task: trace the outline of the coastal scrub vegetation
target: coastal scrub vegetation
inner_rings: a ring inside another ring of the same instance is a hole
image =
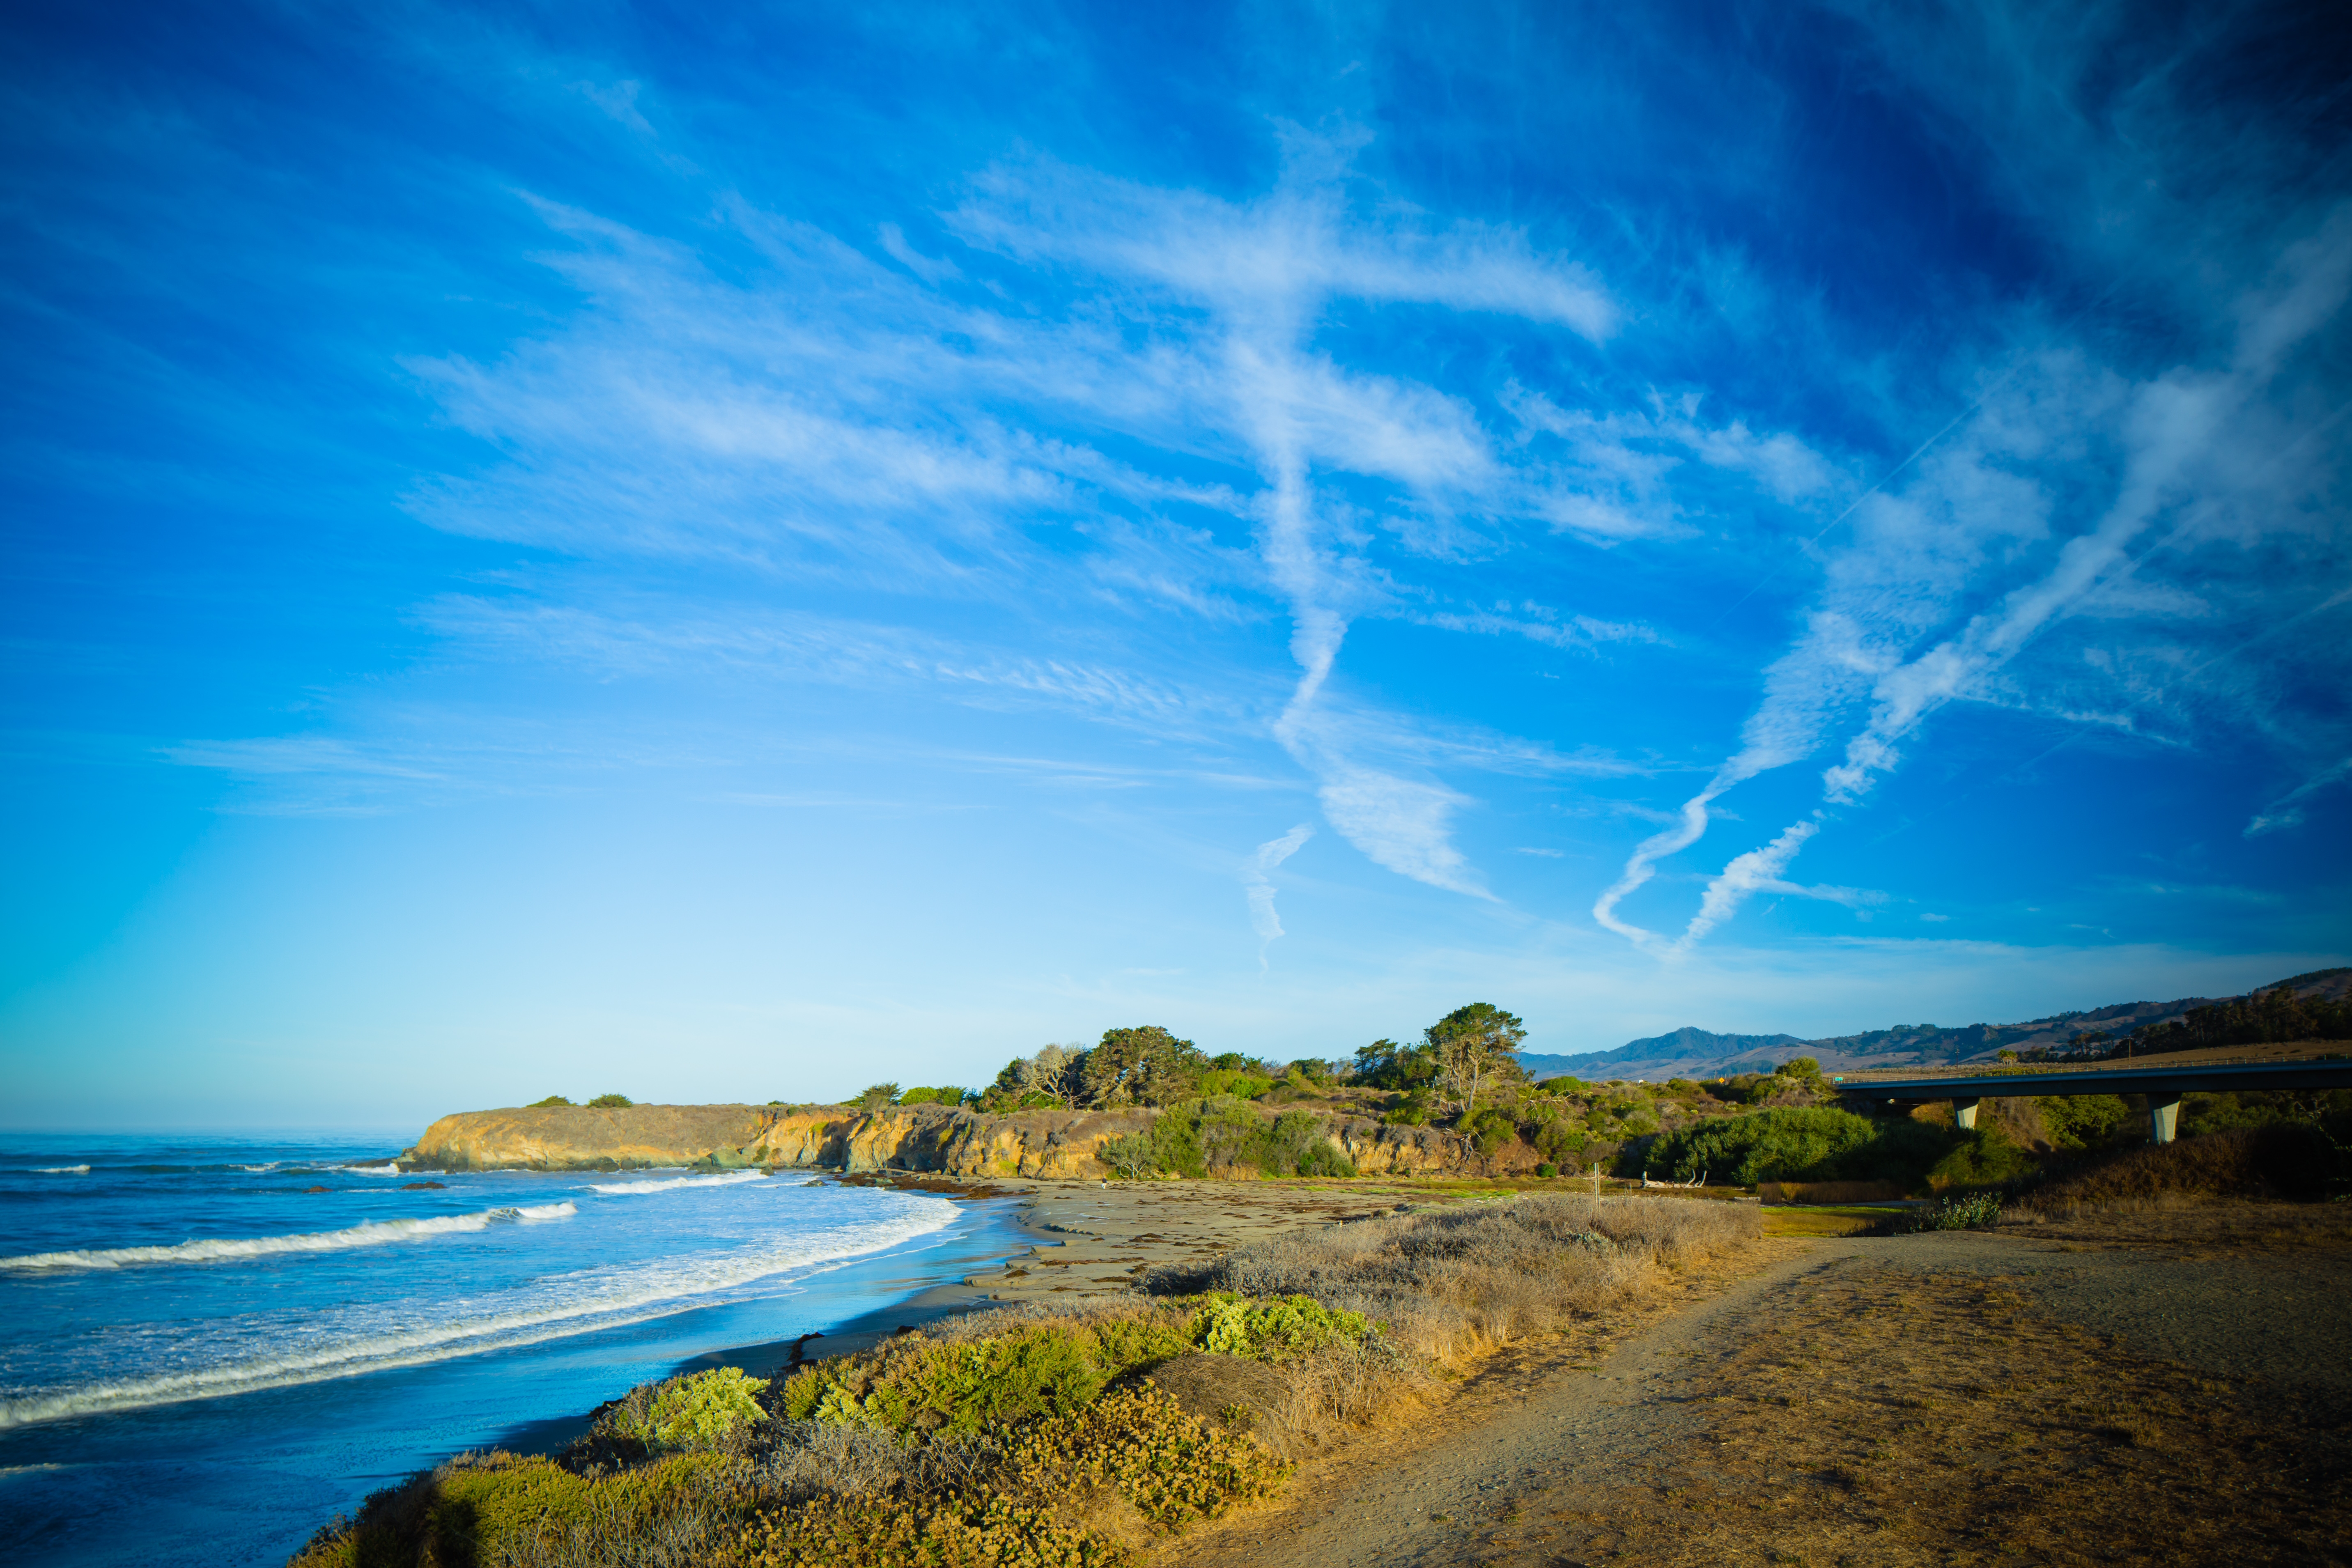
[[[585,1103],[591,1109],[614,1109],[630,1107],[635,1103],[629,1097],[617,1093],[600,1094]]]
[[[1709,1259],[1739,1249],[1760,1234],[1760,1214],[1754,1206],[1667,1198],[1597,1198],[1546,1194],[1501,1203],[1396,1215],[1319,1228],[1238,1248],[1208,1262],[1161,1265],[1144,1275],[1146,1289],[1173,1294],[1218,1289],[1240,1297],[1305,1297],[1382,1324],[1391,1343],[1440,1363],[1633,1305],[1671,1274],[1696,1270]]]
[[[2032,1169],[2032,1159],[1994,1128],[1953,1129],[1906,1118],[1877,1119],[1824,1107],[1765,1109],[1746,1116],[1705,1121],[1662,1136],[1645,1151],[1645,1158],[1680,1180],[1696,1176],[1748,1185],[1768,1180],[1890,1182],[1905,1186],[1979,1184],[2011,1180]]]
[[[530,1109],[541,1109],[572,1106],[573,1102],[568,1098],[560,1094],[552,1094],[530,1104]]]
[[[1530,1331],[1570,1325],[1624,1306],[1758,1234],[1754,1209],[1688,1200],[1544,1196],[1339,1225],[1244,1249],[1203,1269],[1153,1271],[1142,1295],[1065,1308],[1034,1304],[971,1314],[766,1381],[728,1367],[637,1388],[599,1412],[589,1433],[559,1456],[466,1455],[379,1494],[311,1541],[291,1568],[893,1568],[903,1563],[950,1568],[1130,1568],[1154,1542],[1279,1490],[1297,1461],[1348,1430],[1390,1421],[1437,1395],[1444,1363]],[[1236,1288],[1244,1278],[1300,1288]]]

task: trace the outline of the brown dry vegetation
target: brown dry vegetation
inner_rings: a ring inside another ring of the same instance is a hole
[[[358,1519],[323,1531],[296,1561],[299,1568],[738,1568],[1028,1563],[1115,1568],[1170,1535],[1272,1494],[1300,1458],[1423,1406],[1454,1363],[1523,1334],[1634,1311],[1711,1255],[1738,1248],[1757,1235],[1754,1209],[1685,1198],[1591,1200],[1545,1195],[1332,1226],[1246,1248],[1192,1273],[1158,1270],[1159,1296],[980,1312],[805,1369],[685,1447],[648,1444],[646,1420],[680,1384],[634,1391],[563,1457],[467,1456],[371,1500]],[[1244,1300],[1194,1294],[1238,1288]],[[1386,1326],[1371,1335],[1353,1310]]]
[[[1164,1265],[1145,1275],[1145,1289],[1164,1294],[1218,1289],[1255,1296],[1308,1295],[1330,1307],[1357,1311],[1387,1324],[1394,1342],[1439,1364],[1634,1304],[1654,1289],[1661,1273],[1686,1269],[1759,1237],[1759,1212],[1750,1205],[1678,1198],[1594,1198],[1549,1195],[1357,1221],[1258,1243],[1202,1264]]]
[[[1475,1552],[1486,1563],[1579,1563],[1619,1557],[1656,1564],[1811,1563],[1858,1568],[1985,1563],[2335,1563],[2352,1554],[2347,1434],[2283,1390],[2250,1388],[2126,1352],[2031,1308],[2022,1294],[1984,1275],[1922,1275],[1876,1267],[1794,1291],[1781,1315],[1718,1363],[1692,1393],[1712,1411],[1697,1453],[1657,1468],[1649,1482],[1559,1509],[1533,1502],[1512,1521],[1490,1521]]]

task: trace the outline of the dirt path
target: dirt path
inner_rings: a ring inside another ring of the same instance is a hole
[[[1580,1562],[1615,1542],[1664,1561],[1788,1561],[1755,1510],[1786,1510],[1790,1550],[1801,1534],[1871,1548],[1853,1562],[1956,1561],[1972,1555],[1958,1536],[1924,1545],[1900,1496],[1871,1503],[1854,1468],[1822,1458],[1777,1471],[1750,1449],[1801,1448],[1811,1436],[1802,1402],[1813,1398],[1864,1469],[1895,1476],[1915,1462],[1971,1507],[2011,1471],[2046,1494],[2051,1473],[2100,1474],[2113,1498],[2190,1494],[2222,1479],[2159,1429],[2248,1411],[2292,1425],[2337,1425],[2352,1406],[2352,1255],[2187,1259],[2144,1250],[2086,1250],[1995,1235],[1946,1234],[1783,1243],[1780,1258],[1713,1297],[1654,1322],[1592,1364],[1534,1346],[1498,1359],[1409,1437],[1376,1436],[1304,1473],[1281,1507],[1173,1543],[1160,1561],[1196,1568]],[[2021,1386],[2046,1367],[2072,1383],[2038,1393],[2036,1409],[2091,1398],[2101,1414],[2059,1418],[1998,1407],[2003,1384]],[[1730,1448],[1708,1432],[1735,1403],[1755,1417]],[[2269,1441],[2256,1425],[2204,1433],[2237,1450]],[[1912,1413],[1953,1399],[1968,1401],[1967,1422]],[[2063,1521],[2034,1549],[2055,1562],[2068,1555]],[[1965,1426],[1967,1443],[1992,1447],[1947,1455],[1937,1443]],[[2290,1510],[2248,1514],[2254,1535]],[[2259,1468],[2233,1485],[2247,1497],[2263,1486]]]

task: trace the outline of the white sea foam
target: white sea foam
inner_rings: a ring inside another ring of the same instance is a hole
[[[76,1165],[51,1167],[37,1167],[32,1169],[37,1173],[61,1173],[82,1174],[89,1173],[92,1168],[89,1163]]]
[[[956,1206],[944,1199],[903,1194],[898,1211],[886,1217],[735,1250],[596,1270],[544,1282],[505,1309],[436,1323],[391,1329],[391,1322],[414,1323],[414,1303],[386,1309],[383,1328],[162,1376],[110,1380],[0,1402],[0,1429],[53,1419],[222,1396],[422,1364],[634,1323],[708,1304],[710,1299],[798,1268],[817,1272],[945,1228],[956,1219]]]
[[[404,1173],[396,1163],[388,1163],[381,1166],[366,1166],[352,1165],[339,1168],[342,1173],[355,1175],[399,1176]]]
[[[768,1179],[761,1171],[749,1170],[725,1173],[660,1180],[590,1184],[593,1191],[613,1195],[651,1194],[694,1188],[730,1185]]]
[[[18,1272],[109,1269],[141,1264],[182,1264],[234,1261],[286,1254],[336,1251],[453,1234],[478,1232],[495,1225],[567,1218],[578,1213],[573,1203],[566,1202],[522,1207],[503,1207],[463,1215],[366,1222],[341,1230],[254,1238],[188,1240],[175,1245],[73,1250],[0,1258],[0,1270]]]

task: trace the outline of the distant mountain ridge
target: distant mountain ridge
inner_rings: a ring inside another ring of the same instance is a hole
[[[1611,1051],[1570,1056],[1523,1052],[1519,1059],[1530,1075],[1538,1078],[1561,1075],[1591,1076],[1600,1068],[1620,1065],[1634,1066],[1688,1058],[1727,1058],[1741,1054],[1802,1046],[1807,1043],[1791,1035],[1722,1035],[1691,1026],[1666,1034],[1635,1040]]]
[[[1575,1055],[1524,1053],[1519,1059],[1531,1077],[1573,1076],[1578,1078],[1715,1076],[1768,1069],[1795,1056],[1813,1056],[1825,1069],[1949,1065],[1994,1058],[1998,1051],[2063,1045],[2075,1034],[2087,1030],[2114,1035],[2175,1020],[2218,999],[2195,995],[2165,1002],[2129,1002],[2011,1024],[1975,1024],[1954,1027],[1920,1024],[1808,1040],[1790,1036],[1721,1034],[1693,1026],[1633,1041],[1612,1050]],[[2341,997],[2352,992],[2352,968],[2335,968],[2297,975],[2257,991],[2290,986],[2300,995]]]

